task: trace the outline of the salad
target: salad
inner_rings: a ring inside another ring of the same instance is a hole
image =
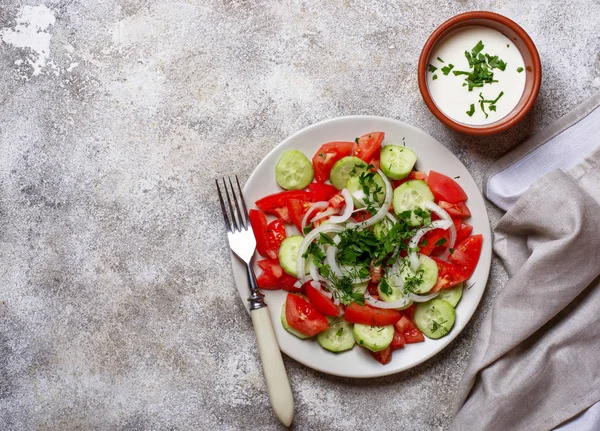
[[[463,294],[463,283],[474,273],[482,248],[482,234],[471,235],[472,227],[464,221],[471,215],[466,203],[468,197],[456,180],[434,170],[427,173],[416,170],[417,154],[403,143],[382,145],[385,132],[372,132],[358,138],[353,142],[331,142],[323,144],[310,160],[299,150],[286,150],[275,166],[275,178],[283,190],[256,200],[256,208],[248,212],[261,258],[256,263],[261,270],[257,278],[259,288],[266,290],[283,289],[289,292],[281,309],[281,323],[288,332],[301,339],[315,338],[324,349],[337,353],[352,349],[356,344],[368,350],[376,360],[383,364],[390,363],[393,352],[409,344],[444,337],[451,331],[455,321],[455,309]]]

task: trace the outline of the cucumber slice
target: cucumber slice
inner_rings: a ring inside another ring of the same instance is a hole
[[[282,305],[281,316],[281,322],[284,329],[293,335],[301,339],[305,339],[310,337],[293,328],[289,326],[286,316],[286,301],[285,299]]]
[[[362,172],[367,170],[367,164],[362,160],[357,157],[351,156],[347,156],[337,161],[333,166],[330,173],[330,183],[339,190],[342,190],[346,185],[354,170],[354,176],[358,176]]]
[[[386,349],[391,344],[394,334],[394,325],[382,326],[374,326],[359,324],[354,324],[353,333],[358,344],[374,352],[377,352]]]
[[[413,302],[409,298],[405,296],[401,288],[393,284],[389,278],[383,278],[378,286],[378,292],[381,300],[386,302],[405,301],[402,305],[395,309],[401,310],[405,309],[411,306]]]
[[[434,196],[425,182],[421,180],[411,180],[404,183],[395,189],[393,195],[393,205],[395,213],[398,214],[408,210],[413,211],[417,208],[422,208],[425,202],[434,202]],[[412,212],[410,220],[411,224],[416,225],[420,224],[422,221],[422,217],[418,216]]]
[[[445,289],[441,290],[439,296],[438,294],[437,299],[441,299],[446,301],[454,307],[456,307],[462,297],[463,289],[463,283],[460,283],[454,287],[450,289]]]
[[[330,323],[330,327],[324,331],[318,334],[317,339],[318,343],[325,349],[335,353],[345,351],[353,348],[355,341],[353,333],[353,325],[342,318],[328,318]]]
[[[365,293],[368,287],[369,282],[368,281],[360,283],[354,284],[353,284],[352,288],[352,292],[355,293],[360,293],[362,296]]]
[[[388,233],[389,231],[393,226],[392,222],[388,218],[384,218],[384,219],[376,223],[373,227],[373,232],[375,236],[378,240],[382,240]]]
[[[427,337],[433,339],[438,339],[448,334],[455,322],[455,309],[451,304],[443,300],[437,298],[430,301],[418,304],[414,316],[414,321],[418,329]]]
[[[363,202],[359,201],[354,195],[356,192],[360,192],[372,203],[376,200],[380,205],[383,203],[385,196],[385,184],[378,173],[374,173],[373,177],[364,180],[363,182],[367,189],[368,193],[365,195],[363,184],[361,184],[360,176],[350,176],[346,184],[346,187],[353,196],[353,200],[356,208],[362,208],[366,206],[366,204],[363,197]]]
[[[424,294],[429,292],[437,282],[438,274],[438,267],[435,261],[426,255],[420,254],[418,255],[420,264],[416,274],[412,270],[408,264],[403,265],[400,275],[401,278],[405,283],[407,279],[412,278],[416,275],[420,282],[419,284],[414,286],[411,291],[416,294]]]
[[[287,190],[296,190],[303,189],[309,185],[312,181],[314,176],[314,172],[312,164],[308,158],[301,152],[297,150],[286,150],[277,163],[275,171],[277,183],[283,188]]]
[[[406,178],[413,168],[417,160],[417,157],[414,151],[403,146],[391,145],[387,145],[381,149],[380,156],[380,163],[381,169],[386,176],[394,180],[398,180]]]
[[[293,235],[284,239],[281,244],[278,255],[279,261],[281,266],[285,272],[297,278],[296,264],[298,253],[299,247],[303,240],[303,237],[299,235]]]

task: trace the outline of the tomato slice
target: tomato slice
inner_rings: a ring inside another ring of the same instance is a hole
[[[392,342],[389,346],[393,349],[391,350],[396,350],[402,348],[406,343],[405,339],[402,333],[401,333],[395,329],[394,334],[394,336]]]
[[[344,157],[352,155],[355,147],[355,142],[328,142],[330,143],[323,144],[315,154],[312,159],[316,182],[321,183],[329,179],[330,172],[334,164],[339,160]]]
[[[302,234],[302,220],[310,206],[312,202],[296,199],[289,199],[286,204],[288,210],[289,216],[291,220]]]
[[[371,169],[371,171],[375,172],[381,168],[380,164],[380,160],[378,159],[373,159],[368,163],[373,166]]]
[[[403,337],[406,344],[415,343],[424,341],[424,337],[420,330],[416,326],[412,320],[405,315],[403,315],[399,321],[395,325],[395,331],[399,332]]]
[[[262,270],[261,274],[257,277],[257,282],[260,289],[267,290],[274,290],[283,289],[290,292],[299,292],[301,289],[295,287],[295,284],[298,280],[294,277],[284,272],[279,264],[278,260],[270,259],[264,259],[257,262],[258,265]]]
[[[468,237],[471,233],[473,229],[474,228],[470,225],[462,222],[462,220],[458,218],[454,218],[456,219],[453,219],[455,227],[457,233],[456,237],[456,241],[457,245],[459,243]]]
[[[448,247],[450,239],[450,234],[448,230],[440,229],[434,229],[426,234],[422,240],[421,244],[426,241],[425,245],[420,246],[419,252],[428,256],[438,254],[444,251]]]
[[[329,184],[319,183],[312,183],[307,187],[311,193],[313,202],[327,201],[339,192],[335,187]]]
[[[367,305],[363,305],[353,302],[345,308],[344,319],[349,322],[375,326],[382,326],[391,325],[400,320],[401,314],[397,310],[389,309],[378,309]]]
[[[420,330],[415,327],[414,327],[403,333],[403,334],[406,344],[416,343],[425,341],[425,339],[423,335]]]
[[[453,179],[447,176],[432,170],[429,174],[427,182],[429,187],[433,194],[436,201],[445,201],[454,204],[466,201],[467,199],[467,195],[459,184]]]
[[[327,316],[339,316],[341,312],[340,308],[334,304],[333,300],[324,295],[322,292],[316,289],[308,282],[304,287],[311,304],[315,307],[317,311]]]
[[[416,311],[417,307],[417,305],[413,303],[412,305],[407,308],[403,310],[403,314],[410,318],[412,320]]]
[[[339,194],[337,194],[330,198],[328,202],[329,202],[329,207],[337,209],[339,209],[345,204],[345,200],[343,196]]]
[[[363,135],[356,141],[357,145],[354,151],[354,155],[359,158],[366,162],[370,161],[374,155],[380,148],[385,136],[384,132],[374,132]]]
[[[308,336],[316,335],[329,327],[327,319],[320,313],[307,301],[298,295],[288,294],[286,298],[286,318],[289,325],[293,328]]]
[[[278,215],[276,210],[286,207],[286,202],[290,199],[297,199],[310,202],[312,194],[308,191],[302,190],[291,190],[289,191],[280,192],[266,196],[256,201],[257,207],[266,213],[271,214]]]
[[[406,178],[399,180],[393,180],[392,182],[392,186],[394,189],[404,183],[410,180],[420,180],[427,181],[427,174],[424,172],[412,170]]]
[[[434,257],[431,257],[436,263],[438,267],[438,279],[436,285],[431,289],[430,293],[436,292],[442,289],[451,287],[467,279],[461,273],[460,268],[453,264]]]
[[[453,253],[450,254],[448,258],[450,262],[454,264],[459,269],[459,273],[465,280],[471,277],[476,267],[481,253],[483,238],[481,234],[468,237],[455,247]]]
[[[268,245],[266,236],[267,226],[268,224],[265,215],[260,210],[251,209],[249,212],[249,218],[256,241],[256,247],[259,254],[265,257],[270,257],[267,255],[268,249]]]
[[[259,288],[263,290],[277,290],[280,288],[278,284],[278,279],[274,276],[272,272],[265,270],[263,270],[261,274],[257,277],[257,283]]]
[[[257,265],[264,271],[269,272],[276,278],[278,279],[282,277],[284,273],[283,269],[280,265],[278,260],[274,259],[266,259],[257,261]]]
[[[387,348],[381,351],[377,352],[373,352],[369,351],[373,357],[374,358],[379,362],[384,365],[388,364],[391,360],[392,356],[392,348],[393,347],[389,346]]]
[[[470,211],[467,206],[464,202],[460,202],[453,204],[446,201],[438,201],[438,205],[447,212],[453,218],[459,218],[468,217],[471,215]]]
[[[284,221],[281,219],[276,219],[268,223],[266,233],[267,243],[270,250],[273,250],[277,253],[279,250],[281,243],[286,237],[286,233]]]
[[[284,272],[281,278],[279,279],[277,283],[280,288],[289,292],[297,292],[301,291],[301,288],[299,288],[295,287],[295,285],[298,280],[298,279]]]
[[[264,214],[260,210],[251,209],[249,212],[249,218],[256,241],[256,246],[257,250],[261,255],[275,260],[281,243],[286,237],[285,226],[283,220],[279,219],[274,220],[268,223]]]

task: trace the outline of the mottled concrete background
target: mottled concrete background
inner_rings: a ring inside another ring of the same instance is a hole
[[[397,118],[422,128],[450,148],[481,181],[484,168],[537,129],[564,114],[600,87],[600,2],[596,1],[366,1],[343,0],[271,1],[213,0],[165,1],[56,0],[48,2],[0,0],[0,430],[279,429],[271,413],[249,319],[235,293],[228,252],[212,182],[221,173],[235,171],[245,179],[267,152],[288,135],[316,121],[347,114],[373,114]],[[498,11],[519,22],[537,42],[545,71],[539,100],[528,119],[506,134],[482,139],[468,138],[443,128],[426,109],[418,93],[415,70],[420,49],[433,28],[458,12],[479,9]],[[296,400],[296,430],[387,429],[439,430],[448,426],[454,388],[463,371],[479,324],[507,277],[496,260],[487,291],[472,324],[445,352],[412,371],[369,381],[336,378],[320,374],[285,358]],[[494,225],[500,213],[489,207]]]

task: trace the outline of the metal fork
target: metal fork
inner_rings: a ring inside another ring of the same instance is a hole
[[[248,299],[250,303],[250,313],[256,335],[265,378],[271,404],[274,412],[279,421],[287,427],[292,423],[294,410],[292,392],[275,335],[267,306],[264,300],[264,295],[260,293],[254,272],[251,265],[253,256],[256,246],[256,241],[249,221],[247,209],[237,175],[233,184],[232,177],[215,180],[227,232],[228,239],[231,250],[239,260],[245,264],[251,293]]]

